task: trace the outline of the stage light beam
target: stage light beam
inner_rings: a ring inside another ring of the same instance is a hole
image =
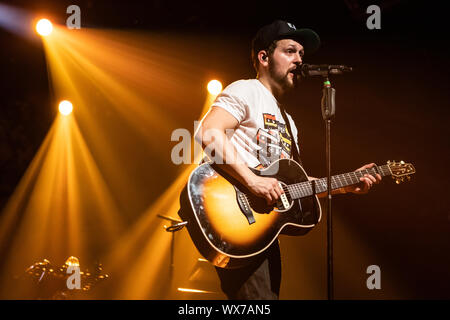
[[[37,22],[36,26],[36,30],[39,35],[43,36],[47,36],[51,34],[53,29],[53,26],[51,22],[47,19],[41,19]]]
[[[220,81],[216,80],[212,80],[208,83],[207,88],[210,94],[214,95],[218,95],[222,90],[222,85]]]
[[[72,112],[73,108],[73,106],[71,102],[66,100],[64,100],[59,103],[59,109],[60,113],[66,116],[70,114]]]

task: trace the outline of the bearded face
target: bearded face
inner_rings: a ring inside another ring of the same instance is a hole
[[[302,64],[303,46],[294,40],[288,39],[283,39],[278,41],[275,49],[269,60],[269,74],[273,82],[284,90],[289,90],[295,87],[298,81],[297,76],[293,71]]]

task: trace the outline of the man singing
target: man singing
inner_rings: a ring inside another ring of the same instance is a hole
[[[284,109],[281,103],[283,96],[298,85],[298,74],[294,71],[302,65],[304,55],[308,55],[318,49],[320,42],[318,35],[310,29],[297,29],[293,24],[278,20],[261,28],[252,41],[252,54],[253,64],[256,71],[256,79],[240,80],[232,83],[220,93],[203,119],[197,133],[197,138],[201,140],[203,147],[213,151],[216,159],[221,159],[221,167],[246,187],[255,195],[266,199],[268,204],[275,203],[283,192],[275,178],[259,176],[253,173],[248,167],[263,168],[279,158],[292,158],[300,163],[298,143],[298,131],[292,118]],[[221,288],[229,299],[278,299],[281,279],[281,262],[278,241],[274,241],[272,245],[255,259],[250,265],[236,269],[215,268],[221,281]],[[343,193],[350,192],[360,194],[367,193],[374,183],[379,183],[381,176],[377,174],[376,176],[366,175],[360,179],[362,183],[333,191],[333,193]],[[373,163],[364,166],[358,170],[373,167]],[[214,129],[215,135],[206,133]]]

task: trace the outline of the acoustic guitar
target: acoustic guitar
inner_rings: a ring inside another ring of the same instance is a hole
[[[191,173],[187,184],[182,194],[183,203],[189,208],[183,208],[178,212],[182,219],[188,221],[187,226],[190,235],[199,252],[208,260],[216,266],[224,268],[231,268],[243,266],[270,246],[280,233],[290,235],[302,235],[308,232],[321,220],[322,212],[317,194],[327,191],[327,178],[318,179],[309,181],[306,173],[300,164],[291,159],[281,159],[274,162],[268,167],[261,170],[250,168],[255,174],[260,176],[276,178],[284,192],[276,204],[268,205],[265,199],[252,194],[247,188],[221,169],[216,164],[208,163],[201,164]],[[415,168],[409,163],[388,161],[386,165],[377,166],[367,169],[332,176],[331,182],[332,190],[360,183],[360,178],[366,174],[386,176],[391,176],[399,183],[415,173]]]

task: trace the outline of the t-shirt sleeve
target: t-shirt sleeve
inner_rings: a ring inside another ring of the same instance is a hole
[[[234,116],[240,124],[246,117],[248,112],[248,105],[245,101],[244,93],[243,95],[241,86],[231,85],[226,88],[219,94],[214,102],[210,107],[219,107],[224,109]]]

